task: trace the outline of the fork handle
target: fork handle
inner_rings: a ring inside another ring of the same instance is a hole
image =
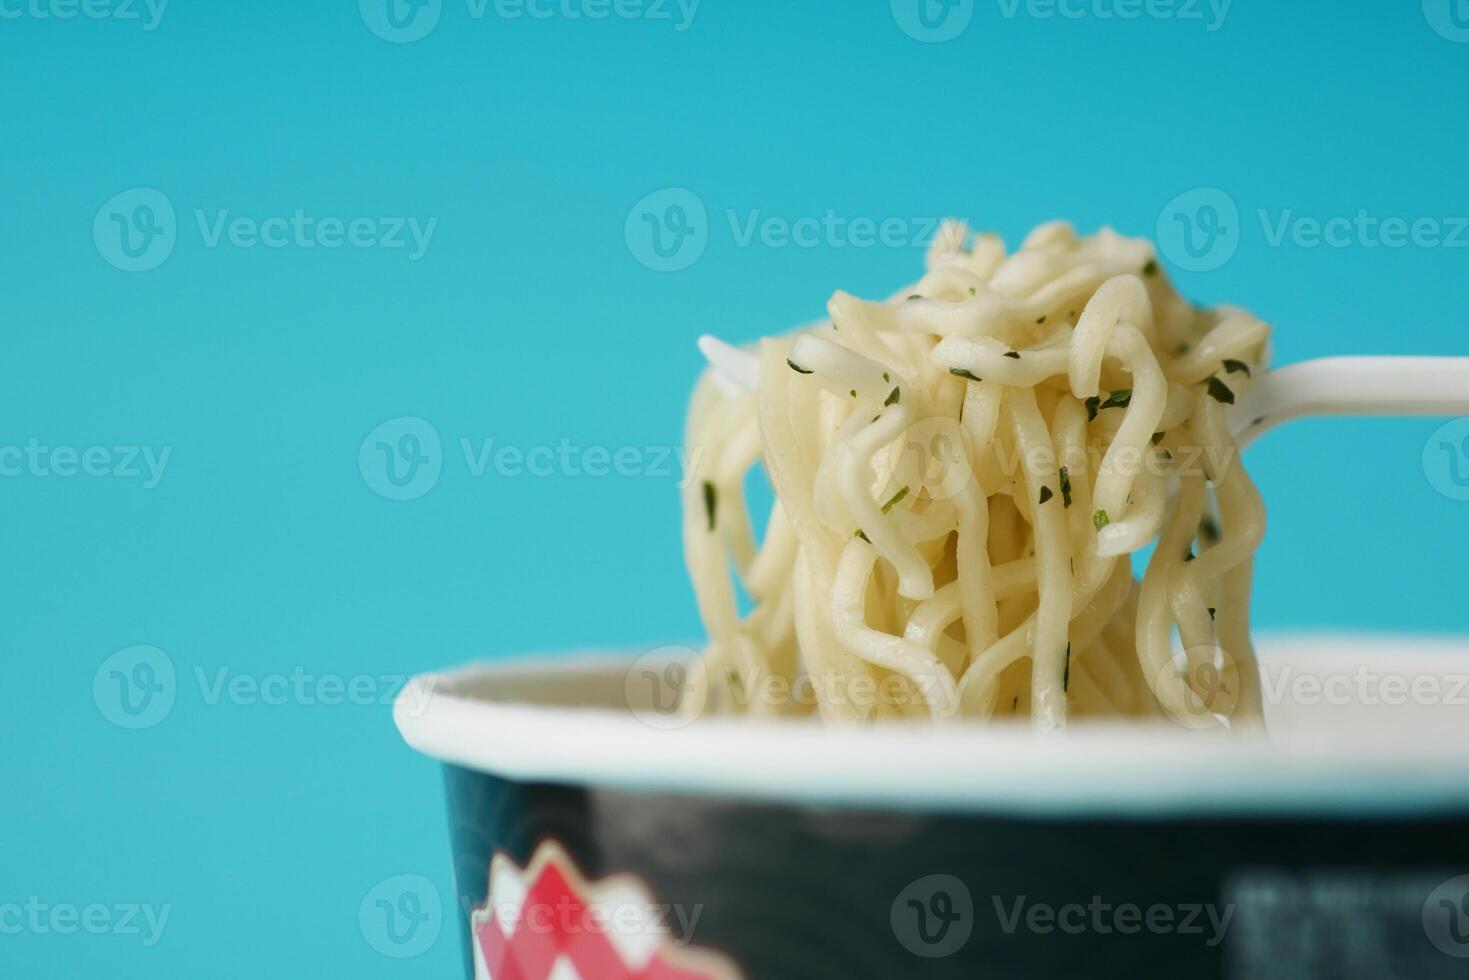
[[[1251,386],[1231,414],[1231,427],[1243,444],[1283,422],[1304,416],[1333,415],[1380,416],[1396,415],[1423,416],[1469,415],[1469,357],[1379,356],[1344,356],[1309,360],[1268,372]]]

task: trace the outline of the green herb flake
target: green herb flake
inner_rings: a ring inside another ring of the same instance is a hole
[[[702,485],[702,492],[707,518],[707,528],[710,532],[714,531],[716,524],[717,490],[714,483],[705,480]]]
[[[861,540],[870,544],[870,540],[863,530],[859,528],[854,533],[854,537],[861,539]]]
[[[1042,486],[1039,496],[1039,504],[1043,505],[1053,498],[1054,494],[1048,486]]]
[[[1060,484],[1063,498],[1063,502],[1064,508],[1069,508],[1072,503],[1072,486],[1067,467],[1062,466],[1059,471]]]
[[[1094,527],[1099,530],[1111,523],[1106,510],[1100,509],[1094,513],[1093,518]]]
[[[1100,397],[1096,396],[1091,396],[1084,401],[1088,416],[1088,422],[1092,422],[1096,419],[1101,401]]]
[[[792,360],[788,358],[786,362],[791,369],[800,374],[805,375],[809,375],[814,373],[813,370],[804,368],[797,364]]]
[[[983,380],[966,369],[952,367],[948,370],[951,374],[971,381],[978,382]]]
[[[1151,444],[1155,446],[1159,444],[1165,437],[1165,432],[1155,432],[1151,438]]]
[[[1216,618],[1216,613],[1217,611],[1215,607],[1209,607],[1207,611],[1212,621]]]
[[[857,396],[857,389],[850,389],[850,396],[855,399]]]
[[[977,295],[977,287],[970,286],[968,291],[970,295]]]
[[[1047,315],[1042,315],[1036,320],[1036,324],[1039,325],[1044,324],[1047,318]]]
[[[1143,267],[1142,274],[1149,277],[1156,275],[1159,267],[1157,262],[1155,259],[1150,261]]]
[[[912,294],[907,297],[909,301],[921,300],[923,297],[918,294]]]
[[[1070,662],[1071,656],[1071,645],[1068,641],[1065,654],[1065,665],[1063,673],[1063,693],[1069,691]]]
[[[1207,382],[1207,393],[1217,401],[1226,404],[1235,404],[1235,393],[1216,376],[1211,376]]]
[[[1222,364],[1227,373],[1243,372],[1249,378],[1252,373],[1248,364],[1242,361],[1235,359],[1224,359]]]
[[[1130,403],[1132,395],[1132,389],[1119,389],[1111,393],[1106,401],[1100,404],[1100,409],[1117,408],[1126,408]]]
[[[883,372],[882,376],[885,383],[890,381],[890,377],[888,372]]]
[[[1007,351],[1003,356],[1007,358],[1014,359],[1021,359],[1021,354],[1016,351]]]
[[[909,486],[903,486],[885,503],[881,507],[882,513],[886,514],[897,504],[903,500],[909,493]]]
[[[900,399],[900,388],[895,386],[890,394],[884,402],[884,406],[890,406],[898,403]]]

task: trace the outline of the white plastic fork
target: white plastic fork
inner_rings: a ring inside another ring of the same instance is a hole
[[[1383,356],[1342,356],[1314,359],[1268,371],[1256,377],[1230,413],[1230,427],[1242,447],[1266,431],[1296,418],[1320,416],[1446,416],[1469,415],[1469,357]],[[754,390],[758,382],[759,366],[757,357],[711,335],[702,335],[697,344],[713,369],[715,379],[725,391]]]

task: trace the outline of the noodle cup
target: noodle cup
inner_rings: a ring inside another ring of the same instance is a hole
[[[1153,723],[1086,723],[1044,736],[1015,724],[823,726],[811,719],[680,715],[668,700],[700,677],[685,649],[501,661],[418,678],[400,697],[394,716],[408,743],[444,764],[455,893],[439,943],[460,937],[465,977],[480,980],[682,980],[1108,977],[1462,977],[1469,943],[1469,643],[1299,637],[1260,644],[1261,687],[1269,735],[1183,725],[1159,713]]]

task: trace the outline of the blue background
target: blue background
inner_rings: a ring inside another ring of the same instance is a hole
[[[422,873],[451,894],[437,768],[401,745],[385,706],[208,702],[194,675],[371,675],[388,696],[391,677],[512,651],[655,643],[699,632],[681,563],[675,476],[472,476],[459,445],[676,446],[701,330],[743,341],[815,317],[834,288],[883,295],[919,273],[920,248],[739,245],[726,216],[967,217],[1014,242],[1052,216],[1151,237],[1170,200],[1195,188],[1221,188],[1239,208],[1237,253],[1210,272],[1170,272],[1198,301],[1236,301],[1275,323],[1278,362],[1334,353],[1466,353],[1469,249],[1269,246],[1256,213],[1441,219],[1469,214],[1468,46],[1436,33],[1418,4],[1236,1],[1218,31],[1195,19],[1009,16],[992,0],[947,44],[919,43],[883,4],[703,1],[686,31],[673,20],[471,17],[464,0],[447,0],[434,30],[411,44],[376,37],[355,3],[172,1],[155,31],[135,21],[43,18],[0,19],[0,324],[0,445],[172,447],[162,482],[25,473],[0,479],[5,604],[0,903],[143,903],[174,907],[156,946],[129,935],[0,934],[0,972],[7,976],[453,976],[459,965],[454,925],[418,959],[382,956],[358,921],[359,902],[385,877]],[[1469,505],[1438,493],[1421,457],[1436,420],[1304,423],[1268,436],[1249,459],[1272,509],[1256,604],[1260,627],[1462,631]],[[193,215],[289,216],[297,207],[314,216],[439,219],[426,255],[411,262],[404,249],[207,247]],[[374,426],[402,415],[426,418],[444,440],[439,482],[415,501],[385,500],[359,467],[358,448]],[[93,242],[93,219],[114,194],[157,188],[177,209],[176,248],[151,272],[120,272]],[[177,670],[176,703],[164,721],[136,732],[115,725],[91,685],[104,659],[136,643],[158,646]],[[669,186],[690,189],[707,208],[706,249],[682,272],[649,270],[624,232],[635,202]]]

